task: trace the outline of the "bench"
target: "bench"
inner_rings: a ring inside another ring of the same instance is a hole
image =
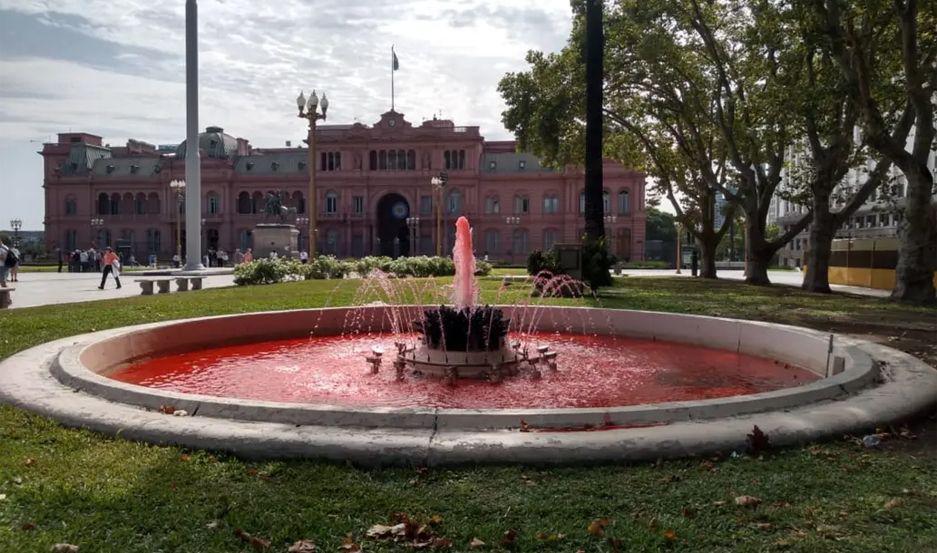
[[[12,293],[15,289],[15,287],[7,287],[5,288],[0,288],[0,309],[4,309],[9,307],[12,303]]]
[[[188,291],[191,283],[191,290],[201,290],[204,277],[198,276],[168,276],[164,277],[146,277],[136,279],[140,286],[142,295],[152,295],[154,290],[154,283],[157,287],[160,294],[170,292],[171,283],[175,281],[178,292]]]

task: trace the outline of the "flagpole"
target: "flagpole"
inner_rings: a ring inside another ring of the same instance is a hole
[[[394,81],[394,45],[392,45],[391,67],[392,87],[391,85],[392,99],[392,103],[391,112],[395,111]]]

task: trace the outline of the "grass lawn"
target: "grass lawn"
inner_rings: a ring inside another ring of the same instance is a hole
[[[82,552],[229,551],[284,551],[300,538],[314,541],[321,551],[354,551],[340,548],[346,538],[370,551],[410,551],[410,546],[365,537],[373,524],[391,524],[395,512],[426,521],[438,514],[433,532],[452,541],[452,551],[467,551],[473,537],[487,544],[474,550],[564,551],[937,551],[937,456],[933,423],[925,423],[920,439],[887,441],[882,449],[866,450],[848,437],[828,443],[770,452],[759,459],[747,456],[681,460],[641,465],[562,468],[468,467],[453,469],[360,469],[340,464],[306,461],[251,462],[216,453],[137,444],[68,428],[14,408],[0,406],[0,552],[49,551],[53,543],[66,542],[80,546]],[[880,299],[813,295],[784,287],[760,288],[733,282],[706,283],[694,279],[624,278],[590,303],[609,307],[688,312],[783,322],[865,336],[917,354],[937,366],[937,310],[896,305]],[[135,323],[213,314],[348,304],[355,296],[357,281],[311,281],[260,287],[222,289],[85,304],[62,305],[14,310],[0,314],[0,357],[57,337]],[[522,286],[498,292],[498,281],[482,281],[483,299],[506,301],[524,294]],[[236,537],[236,528],[270,543],[269,550]],[[756,507],[735,505],[734,498],[745,495],[760,499]],[[591,522],[608,518],[601,536],[588,531]],[[515,540],[502,540],[506,531],[516,531]]]

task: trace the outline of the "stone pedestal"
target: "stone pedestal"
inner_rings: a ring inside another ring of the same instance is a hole
[[[270,253],[275,251],[279,257],[298,257],[298,245],[299,231],[295,226],[286,224],[258,224],[253,231],[253,255],[255,259],[265,258],[269,257]]]

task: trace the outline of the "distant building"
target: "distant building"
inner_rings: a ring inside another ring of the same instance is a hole
[[[517,151],[514,141],[485,141],[477,127],[456,127],[452,121],[432,119],[414,127],[400,112],[388,111],[373,125],[319,125],[317,135],[318,251],[341,256],[432,254],[435,250],[434,194],[429,180],[444,170],[449,177],[444,193],[444,251],[452,250],[455,217],[467,215],[475,228],[475,253],[497,260],[522,264],[531,250],[549,248],[556,242],[577,242],[584,231],[583,170],[571,168],[559,172],[542,166],[534,155]],[[40,152],[45,162],[46,242],[70,249],[119,243],[142,259],[153,252],[165,260],[175,249],[177,212],[185,209],[168,186],[171,180],[184,178],[185,141],[175,148],[131,140],[123,147],[103,147],[101,137],[85,133],[64,133]],[[246,139],[230,136],[218,127],[209,127],[199,137],[202,165],[203,248],[229,250],[252,247],[252,229],[264,220],[264,198],[268,192],[282,191],[285,203],[302,216],[305,212],[308,177],[308,150],[301,148],[253,148]],[[643,259],[645,228],[645,175],[607,160],[604,168],[606,213],[618,216],[605,226],[613,253],[625,260]],[[407,218],[420,218],[411,231]],[[91,218],[104,220],[92,228]]]
[[[905,202],[907,182],[900,170],[892,166],[885,191],[875,190],[870,197],[835,234],[836,239],[892,239],[898,237],[898,225],[901,220]],[[771,200],[767,222],[776,224],[784,231],[803,217],[809,207],[785,200],[777,194]],[[869,173],[875,166],[874,160],[870,160],[866,165],[850,170],[839,185],[834,189],[832,207],[833,212],[841,210],[852,191],[865,183]],[[790,267],[803,266],[806,252],[809,246],[809,226],[778,252],[780,265]],[[791,166],[798,166],[809,162],[808,154],[804,153],[805,145],[795,144],[787,151]],[[937,183],[937,170],[935,166],[936,151],[932,150],[927,164]],[[790,172],[785,171],[782,176],[782,184],[778,187],[779,192],[790,188]],[[932,206],[937,210],[937,186],[932,194]],[[908,140],[909,148],[913,140],[913,133]],[[857,129],[855,139],[857,143],[860,137]]]

